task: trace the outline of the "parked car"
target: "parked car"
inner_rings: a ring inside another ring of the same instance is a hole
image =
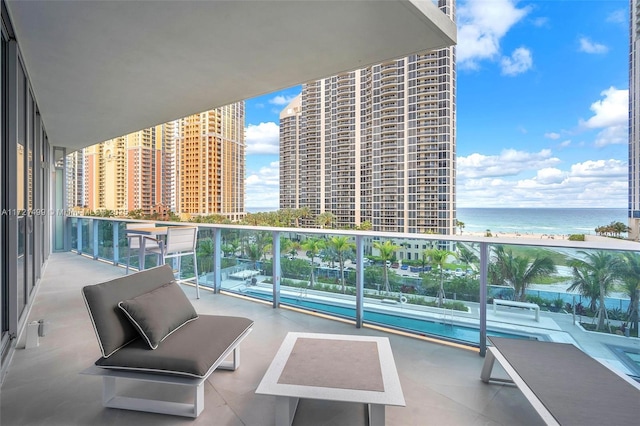
[[[405,264],[401,265],[400,269],[403,270],[408,270],[408,265],[403,265]]]

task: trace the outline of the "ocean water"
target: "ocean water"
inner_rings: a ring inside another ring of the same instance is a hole
[[[617,222],[628,223],[627,210],[622,208],[488,208],[457,208],[457,220],[464,222],[463,234],[467,232],[485,232],[488,228],[493,234],[502,233],[541,234],[556,235],[579,234],[595,235],[595,228]],[[247,212],[265,212],[279,210],[272,207],[254,207],[247,208]]]
[[[465,224],[462,232],[484,232],[489,229],[494,235],[501,232],[506,233],[535,234],[561,235],[572,234],[587,234],[595,235],[595,227],[607,225],[613,222],[621,222],[627,224],[627,210],[622,208],[521,208],[457,208],[457,219]]]

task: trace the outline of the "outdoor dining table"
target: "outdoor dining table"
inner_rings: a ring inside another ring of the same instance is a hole
[[[147,227],[130,229],[125,230],[127,235],[131,235],[150,236],[159,239],[158,237],[162,237],[166,236],[168,232],[169,226],[151,226]],[[138,256],[139,258],[139,266],[140,270],[144,270],[145,260],[146,238],[141,238],[140,244],[140,248]]]

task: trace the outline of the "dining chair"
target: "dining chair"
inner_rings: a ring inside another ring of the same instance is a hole
[[[127,233],[128,248],[127,253],[126,274],[128,274],[130,265],[131,251],[134,250],[138,253],[135,254],[139,256],[139,251],[142,250],[142,239],[144,238],[145,242],[144,247],[143,259],[146,259],[146,254],[153,254],[157,256],[157,264],[160,265],[161,256],[156,252],[162,243],[160,240],[148,236],[132,234]],[[126,230],[131,230],[143,228],[154,227],[155,223],[126,223]],[[143,264],[138,266],[140,271],[146,268],[143,260]]]
[[[181,272],[181,265],[180,258],[184,256],[192,256],[193,260],[195,280],[196,282],[196,298],[200,298],[198,277],[196,249],[198,227],[176,226],[167,228],[166,243],[151,251],[161,256],[161,263],[165,265],[168,258],[173,258],[177,259],[177,270],[179,279]]]

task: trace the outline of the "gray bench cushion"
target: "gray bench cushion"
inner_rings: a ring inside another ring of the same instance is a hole
[[[174,280],[173,273],[170,266],[164,265],[103,283],[84,287],[82,291],[100,346],[103,357],[109,357],[120,348],[139,337],[139,333],[124,313],[117,307],[120,301],[134,298],[157,288]]]
[[[118,305],[136,327],[151,349],[157,349],[158,345],[171,334],[179,329],[188,322],[195,320],[198,316],[195,310],[178,284],[174,281],[135,298],[120,302]]]
[[[109,357],[97,360],[95,364],[101,367],[118,369],[170,374],[189,377],[206,377],[214,365],[228,348],[234,344],[244,332],[252,326],[253,321],[243,317],[201,315],[195,320],[187,323],[176,332],[167,337],[155,350],[151,350],[146,342],[140,338],[117,351]]]

